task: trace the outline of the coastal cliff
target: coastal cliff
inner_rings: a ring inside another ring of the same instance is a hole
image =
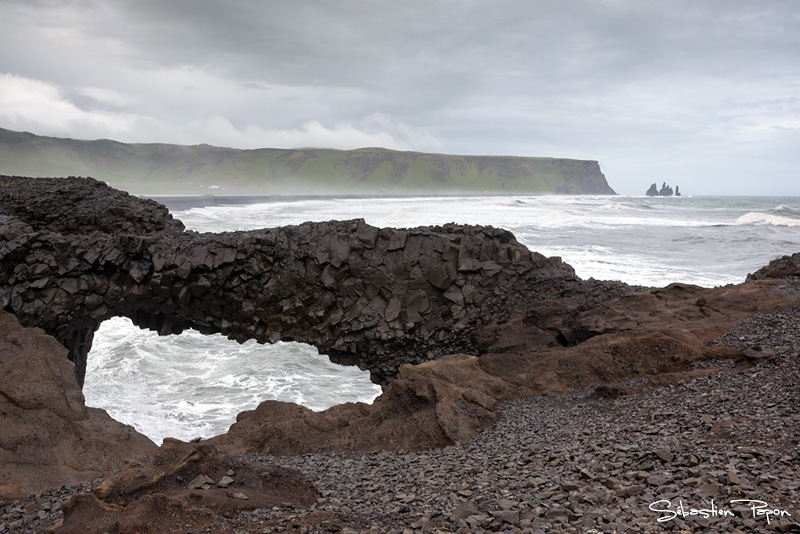
[[[374,228],[360,220],[297,225],[267,230],[200,235],[186,230],[163,206],[87,178],[51,179],[0,176],[0,457],[8,468],[0,479],[0,511],[40,526],[59,517],[56,512],[36,515],[42,499],[65,501],[61,533],[116,530],[120,532],[222,529],[234,518],[239,532],[260,531],[300,519],[312,530],[333,520],[359,529],[370,526],[364,515],[356,516],[335,503],[345,494],[321,493],[312,480],[274,464],[303,464],[277,455],[315,455],[321,452],[422,450],[469,443],[496,422],[518,429],[490,444],[482,458],[452,446],[441,454],[470,462],[469,475],[486,480],[505,469],[512,453],[500,452],[504,443],[516,443],[522,431],[538,436],[524,450],[513,451],[513,468],[503,483],[523,492],[526,487],[550,510],[559,508],[544,495],[550,482],[518,478],[520,466],[539,465],[539,449],[548,451],[541,469],[564,480],[564,491],[612,491],[605,499],[616,506],[635,506],[627,501],[642,491],[620,486],[632,461],[642,469],[658,470],[648,458],[677,465],[707,465],[718,452],[607,447],[620,452],[608,460],[614,475],[602,476],[598,465],[588,462],[579,473],[568,445],[563,459],[551,431],[530,426],[534,414],[516,421],[506,402],[589,388],[581,413],[594,398],[633,396],[663,386],[742,370],[771,359],[777,354],[762,342],[763,332],[794,332],[793,328],[761,327],[748,334],[732,334],[741,322],[755,317],[782,317],[783,324],[797,324],[793,312],[800,305],[800,254],[783,257],[753,274],[746,283],[711,289],[675,283],[664,288],[634,288],[618,282],[582,280],[558,258],[545,258],[519,244],[508,231],[462,224],[408,229]],[[164,336],[195,328],[205,333],[221,332],[238,341],[296,339],[318,346],[330,359],[368,369],[384,391],[373,404],[343,404],[319,413],[291,403],[269,401],[241,414],[227,434],[192,444],[168,439],[160,448],[100,410],[86,408],[79,390],[93,334],[101,321],[119,314]],[[476,498],[483,485],[430,488],[431,497],[459,492],[456,502],[438,504],[425,521],[450,529],[555,521],[559,515],[508,510]],[[385,520],[408,512],[409,523],[424,520],[399,506],[417,501],[393,488],[371,488],[366,496],[355,497],[364,480],[338,477],[352,486],[353,498],[388,504]],[[594,429],[580,451],[597,452],[618,434],[626,439],[639,432],[623,420],[605,422],[601,436]],[[355,473],[361,462],[337,457],[303,456],[322,466],[335,462],[334,473]],[[758,426],[746,438],[757,434],[783,448],[795,437]],[[697,399],[719,398],[726,414],[731,395],[724,389],[698,390]],[[1,501],[35,493],[30,513]],[[404,466],[392,465],[394,456],[372,456],[370,462],[406,474]],[[746,421],[720,418],[717,433]],[[256,509],[306,510],[258,517]],[[658,404],[660,417],[673,422],[676,413]],[[583,420],[573,431],[593,428]],[[751,395],[761,395],[757,378]]]
[[[465,156],[397,151],[379,148],[367,148],[347,151],[320,149],[273,149],[241,150],[204,145],[190,146],[159,144],[127,144],[109,140],[86,141],[39,136],[0,129],[0,174],[31,176],[89,175],[131,193],[142,194],[441,194],[447,193],[615,194],[600,169],[598,162],[567,159],[500,156]]]

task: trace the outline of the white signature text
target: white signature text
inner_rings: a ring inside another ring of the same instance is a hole
[[[663,514],[656,522],[666,522],[679,517],[684,519],[692,516],[706,518],[721,517],[735,517],[734,511],[728,508],[717,507],[712,498],[710,507],[702,508],[685,507],[683,502],[679,499],[677,507],[673,507],[672,501],[664,499],[651,503],[648,508],[652,511]],[[771,520],[792,515],[786,510],[770,507],[766,501],[746,499],[736,499],[729,501],[729,505],[743,505],[748,507],[754,519],[765,518],[768,525],[771,524]]]

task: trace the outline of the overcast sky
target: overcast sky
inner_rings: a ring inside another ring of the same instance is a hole
[[[650,183],[667,181],[687,194],[743,194],[800,195],[800,0],[482,0],[227,0],[137,0],[133,1],[0,0],[0,128],[84,139],[109,138],[127,142],[203,143],[242,148],[277,147],[388,148],[457,154],[543,156],[598,160],[611,186],[620,194],[643,194]]]

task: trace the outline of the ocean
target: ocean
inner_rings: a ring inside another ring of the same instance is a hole
[[[800,251],[800,197],[736,197],[714,196],[651,197],[637,196],[468,196],[460,197],[332,198],[216,198],[163,199],[173,213],[190,230],[213,232],[256,229],[328,220],[362,218],[375,227],[409,227],[455,223],[490,225],[511,230],[519,242],[546,256],[558,256],[574,267],[580,278],[613,279],[636,285],[663,286],[676,281],[708,287],[744,282],[746,276],[775,258]],[[263,346],[251,341],[241,345],[221,336],[205,336],[193,331],[165,337],[137,328],[126,318],[114,318],[101,324],[89,355],[84,391],[87,405],[106,409],[111,416],[134,427],[158,443],[168,436],[186,440],[225,433],[239,412],[256,407],[262,400],[275,399],[302,404],[315,411],[343,402],[371,402],[381,389],[369,382],[368,374],[353,367],[334,365],[312,347],[294,342]]]

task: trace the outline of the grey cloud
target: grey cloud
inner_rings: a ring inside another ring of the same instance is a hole
[[[526,155],[564,155],[601,161],[617,174],[609,177],[620,192],[637,192],[656,153],[678,172],[707,157],[702,166],[715,165],[698,183],[746,172],[741,165],[726,165],[724,155],[735,146],[733,158],[745,158],[751,173],[762,155],[780,159],[785,170],[800,162],[789,146],[797,140],[800,116],[796,97],[800,76],[800,10],[793,0],[762,2],[723,0],[651,2],[617,0],[457,1],[453,0],[229,1],[4,1],[0,32],[0,70],[58,86],[75,107],[87,110],[103,107],[140,117],[138,135],[189,131],[186,125],[219,118],[238,132],[286,130],[269,138],[295,139],[311,121],[319,121],[326,136],[346,131],[355,140],[359,134],[339,124],[357,125],[374,113],[384,114],[400,125],[441,140],[442,151]]]

